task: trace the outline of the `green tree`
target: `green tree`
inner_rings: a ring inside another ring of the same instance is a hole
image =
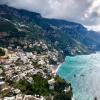
[[[0,48],[0,56],[4,56],[5,55],[5,51],[4,50]]]

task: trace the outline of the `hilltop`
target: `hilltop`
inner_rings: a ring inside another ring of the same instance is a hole
[[[41,40],[46,42],[48,44],[52,45],[52,47],[62,52],[63,52],[64,55],[68,55],[85,54],[92,52],[90,51],[100,50],[100,40],[99,42],[100,35],[96,32],[92,31],[88,31],[84,26],[78,23],[63,20],[55,19],[50,19],[44,18],[38,13],[26,11],[27,10],[13,8],[6,5],[0,5],[0,45],[3,46],[9,46],[16,47],[16,44],[22,47],[24,46],[27,41],[28,46],[31,42],[32,42]],[[14,43],[14,46],[13,45]]]

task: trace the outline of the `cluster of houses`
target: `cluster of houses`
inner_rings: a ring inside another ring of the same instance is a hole
[[[29,95],[18,94],[18,95],[10,97],[4,97],[3,100],[45,100],[45,98],[43,96],[39,97],[36,95],[35,96]]]
[[[54,89],[54,85],[55,81],[53,77],[56,75],[55,74],[53,68],[55,66],[57,67],[57,64],[59,64],[58,62],[56,65],[52,65],[54,64],[50,63],[50,60],[57,62],[58,60],[58,51],[55,49],[52,51],[47,50],[46,52],[42,54],[38,54],[35,52],[36,53],[30,52],[26,52],[18,48],[17,47],[16,51],[12,52],[8,50],[6,50],[6,57],[5,57],[1,59],[0,60],[0,66],[2,66],[2,68],[0,68],[0,70],[2,70],[0,74],[0,91],[2,91],[13,88],[14,87],[10,86],[11,85],[6,82],[6,81],[10,80],[11,81],[18,81],[22,79],[26,79],[27,81],[31,83],[32,81],[32,77],[30,76],[34,75],[41,74],[43,78],[48,79],[49,76],[51,76],[52,78],[48,80],[49,87],[50,89]],[[44,100],[43,96],[38,98],[37,96],[26,95],[15,95],[17,96],[11,97],[4,97],[3,100]],[[37,42],[33,45],[35,46],[37,46],[35,45],[40,46],[42,43],[43,45],[42,46],[44,50],[48,48],[46,44],[44,44],[41,41],[39,45]],[[17,93],[19,94],[20,92],[20,90],[17,90]],[[13,90],[16,91],[16,89]]]

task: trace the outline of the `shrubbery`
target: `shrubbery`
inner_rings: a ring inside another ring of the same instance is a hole
[[[19,89],[23,92],[22,93],[34,95],[35,94],[37,94],[45,96],[49,95],[49,88],[48,81],[40,76],[41,75],[35,75],[31,78],[33,78],[33,81],[34,82],[30,83],[26,80],[21,80],[17,82],[15,82],[13,83],[14,87]]]
[[[43,78],[41,75],[34,75],[33,77],[32,75],[33,81],[31,83],[26,80],[21,80],[17,82],[13,82],[13,86],[16,88],[20,89],[22,93],[30,95],[35,95],[36,94],[41,96],[42,95],[43,96],[50,97],[50,93],[53,97],[54,95],[54,100],[71,100],[72,95],[72,91],[70,91],[66,94],[64,91],[65,87],[69,86],[69,84],[66,84],[66,82],[57,76],[55,79],[56,81],[54,90],[50,90],[49,87],[48,80]]]
[[[4,56],[5,55],[5,51],[4,50],[0,48],[0,56]]]

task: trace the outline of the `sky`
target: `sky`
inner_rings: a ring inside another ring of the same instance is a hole
[[[0,0],[0,3],[9,5],[10,6],[15,7],[21,9],[25,9],[31,11],[40,13],[43,17],[50,18],[54,18],[68,20],[80,23],[84,25],[90,29],[97,30],[95,31],[100,31],[100,0]]]

